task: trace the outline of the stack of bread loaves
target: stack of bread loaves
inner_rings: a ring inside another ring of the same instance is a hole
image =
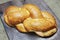
[[[34,32],[38,35],[42,37],[47,37],[53,35],[55,33],[56,33],[57,30],[56,25],[57,27],[56,21],[54,17],[55,16],[52,16],[49,12],[45,11],[41,11],[38,7],[32,4],[26,4],[21,7],[14,6],[10,6],[7,8],[6,9],[4,13],[4,19],[7,24],[8,25],[12,27],[18,28],[17,29],[21,32]]]

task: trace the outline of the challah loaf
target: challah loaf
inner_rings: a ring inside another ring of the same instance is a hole
[[[6,9],[4,13],[6,13],[4,15],[4,19],[6,23],[10,26],[14,26],[21,32],[34,32],[38,35],[42,37],[45,37],[50,36],[55,33],[56,33],[57,29],[56,25],[57,27],[57,25],[56,21],[54,17],[55,16],[52,16],[49,12],[45,11],[41,11],[38,7],[32,4],[26,4],[21,7],[11,6]]]

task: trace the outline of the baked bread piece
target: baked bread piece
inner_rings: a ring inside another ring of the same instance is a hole
[[[39,31],[41,32],[37,31],[39,32],[36,31],[35,33],[40,36],[43,37],[47,37],[51,36],[57,32],[57,30],[58,29],[54,28],[50,30],[45,32]]]
[[[45,11],[41,11],[38,7],[32,4],[26,4],[21,7],[12,6],[8,7],[5,11],[4,18],[6,23],[10,26],[14,26],[21,32],[34,32],[38,35],[42,37],[45,37],[53,35],[55,32],[56,34],[57,29],[56,25],[57,27],[57,25],[56,21],[54,17],[55,16],[52,16],[49,12]],[[8,10],[9,10],[9,11],[8,12]]]
[[[20,23],[24,21],[23,20],[29,17],[30,13],[24,8],[19,8],[15,6],[9,6],[5,11],[4,18],[6,23],[10,26],[15,26],[15,25]]]

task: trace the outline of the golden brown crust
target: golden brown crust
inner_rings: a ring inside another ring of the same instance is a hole
[[[39,36],[44,37],[48,37],[53,35],[53,34],[57,32],[57,29],[55,28],[52,29],[48,31],[44,32],[39,31],[41,32],[35,31],[35,33]]]
[[[21,32],[27,32],[27,31],[22,23],[18,24],[17,23],[16,28]]]
[[[55,26],[56,22],[53,16],[49,13],[45,11],[46,12],[41,12],[43,11],[39,12],[41,11],[35,6],[30,4],[24,5],[24,6],[27,10],[28,8],[28,10],[33,16],[33,18],[30,14],[31,20],[28,18],[25,20],[23,21],[25,22],[23,22],[26,28],[26,29],[31,30],[40,31],[47,31],[55,27],[57,26]],[[39,14],[40,14],[40,15],[39,16]],[[41,17],[41,15],[42,15],[42,16]],[[30,21],[30,22],[29,23],[29,21]],[[29,28],[30,28],[31,29],[29,29]]]
[[[30,16],[33,18],[42,18],[43,17],[41,13],[41,10],[36,6],[32,4],[27,4],[23,6],[25,8],[30,12]]]
[[[43,37],[48,36],[49,36],[53,34],[57,31],[56,28],[56,24],[57,26],[55,18],[54,19],[54,15],[53,17],[49,12],[43,11],[42,11],[36,6],[31,4],[27,4],[21,7],[11,6],[6,9],[4,13],[5,13],[4,16],[4,18],[6,22],[9,26],[13,26],[11,25],[16,26],[17,29],[22,32],[34,32],[40,36],[45,36]],[[38,33],[38,31],[39,31],[39,32]],[[52,32],[53,32],[53,33],[52,34]],[[48,34],[50,35],[47,35]]]
[[[28,17],[29,17],[30,13],[24,8],[20,8],[12,6],[8,7],[5,11],[5,15],[7,15],[8,20],[11,25],[15,25],[21,22]]]
[[[12,26],[9,22],[7,18],[7,15],[4,15],[4,21],[10,26]]]
[[[10,6],[5,9],[5,14],[9,14],[10,12],[14,12],[19,10],[18,7],[14,6]]]

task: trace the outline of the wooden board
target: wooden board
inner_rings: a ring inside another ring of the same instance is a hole
[[[13,28],[9,28],[9,27],[8,28],[6,24],[4,24],[4,21],[3,24],[2,23],[0,18],[0,25],[2,25],[0,26],[2,28],[0,29],[1,31],[0,31],[0,35],[1,37],[0,38],[1,40],[8,40],[8,38],[6,34],[5,29],[6,29],[8,35],[10,40],[60,40],[60,30],[58,30],[57,34],[55,34],[55,35],[49,38],[41,38],[41,37],[39,37],[31,33],[29,34],[27,33],[28,34],[21,33],[17,31],[16,29]],[[60,13],[60,9],[59,8],[60,7],[60,3],[59,0],[44,0],[44,1],[46,4],[49,5],[47,6],[46,5],[44,6],[43,2],[39,2],[40,0],[37,1],[37,0],[34,0],[34,1],[33,0],[26,0],[27,3],[33,3],[33,4],[36,4],[37,6],[41,7],[42,10],[45,10],[46,9],[47,11],[52,12],[54,16],[56,17],[58,24],[58,29],[60,29],[59,25],[60,26],[60,20],[59,19],[60,19],[60,14],[59,14]],[[44,9],[43,8],[42,6],[41,3],[43,4],[44,7]],[[40,4],[41,6],[39,6]],[[3,8],[2,10],[4,10]],[[4,29],[4,27],[6,28]],[[15,1],[16,2],[16,1]],[[57,2],[57,3],[56,3]],[[17,5],[17,4],[16,4]],[[49,6],[49,7],[48,6]],[[58,17],[58,18],[57,17]],[[4,24],[4,25],[3,24]],[[9,36],[10,35],[10,36]],[[27,36],[26,35],[27,35]],[[33,35],[33,36],[32,36]]]

